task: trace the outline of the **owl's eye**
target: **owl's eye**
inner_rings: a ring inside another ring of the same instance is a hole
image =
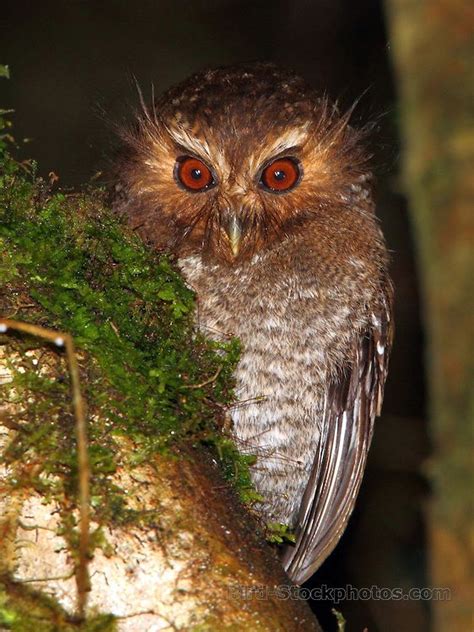
[[[192,157],[185,157],[178,160],[175,169],[175,176],[182,185],[187,189],[195,192],[204,191],[214,184],[214,180],[211,171],[203,162],[196,158]]]
[[[264,188],[273,192],[282,192],[290,190],[298,183],[301,174],[298,163],[293,158],[280,158],[271,163],[263,170],[260,181]]]

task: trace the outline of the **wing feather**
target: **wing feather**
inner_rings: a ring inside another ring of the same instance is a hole
[[[283,552],[283,563],[288,574],[297,583],[303,583],[312,575],[334,549],[345,529],[354,506],[361,482],[372,437],[375,417],[380,413],[393,333],[392,318],[392,289],[389,283],[378,308],[371,315],[371,323],[366,332],[360,335],[354,346],[351,359],[344,373],[329,386],[326,397],[319,444],[314,463],[301,505],[298,520],[296,545],[288,545]]]

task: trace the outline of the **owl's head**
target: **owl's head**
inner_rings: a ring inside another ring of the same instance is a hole
[[[199,253],[225,264],[245,261],[264,248],[271,247],[315,224],[337,227],[338,222],[351,222],[355,199],[368,198],[366,154],[360,143],[360,134],[348,124],[349,114],[342,116],[326,98],[320,98],[300,78],[269,64],[253,64],[207,71],[196,75],[168,92],[148,109],[144,104],[135,127],[122,133],[127,147],[120,165],[121,208],[129,217],[133,226],[155,247],[182,255]]]

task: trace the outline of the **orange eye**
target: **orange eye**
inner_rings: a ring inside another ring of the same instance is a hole
[[[298,164],[292,158],[282,158],[276,160],[264,169],[261,178],[261,182],[265,187],[271,191],[278,192],[287,191],[293,188],[297,183],[300,177],[300,170]]]
[[[180,183],[187,189],[193,191],[202,191],[208,188],[214,182],[212,174],[209,168],[200,160],[192,157],[186,157],[177,163],[176,173]]]

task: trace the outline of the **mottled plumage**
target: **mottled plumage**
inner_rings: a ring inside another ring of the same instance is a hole
[[[120,209],[153,247],[174,253],[185,277],[198,296],[198,325],[214,336],[233,334],[241,339],[244,349],[236,373],[238,405],[230,412],[239,449],[258,456],[253,472],[254,483],[265,499],[261,509],[268,520],[290,524],[297,531],[297,544],[284,550],[283,561],[290,576],[299,583],[308,578],[334,548],[345,527],[359,489],[376,415],[380,410],[391,338],[391,286],[387,273],[387,252],[374,212],[366,154],[360,142],[361,136],[326,98],[319,98],[301,79],[270,65],[257,64],[215,70],[196,75],[141,113],[137,126],[124,134],[127,148],[120,165]]]

